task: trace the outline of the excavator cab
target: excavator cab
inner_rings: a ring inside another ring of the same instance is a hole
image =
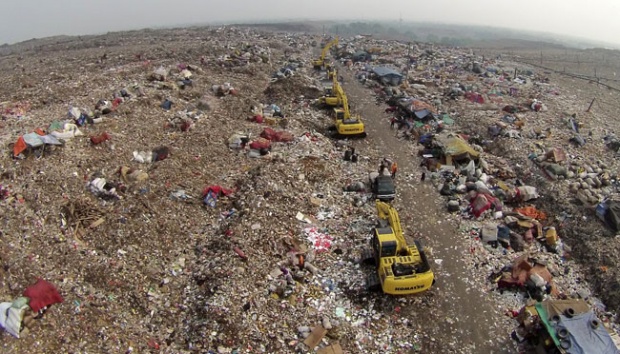
[[[333,111],[333,115],[335,120],[344,120],[344,110],[341,108],[334,108]]]
[[[396,239],[385,238],[385,236],[393,235],[392,229],[388,226],[384,227],[377,227],[375,230],[375,234],[372,240],[373,249],[376,255],[380,257],[392,257],[396,256],[398,245]]]
[[[336,107],[342,105],[342,99],[343,95],[342,88],[338,82],[335,76],[334,76],[329,80],[333,84],[329,86],[324,84],[324,92],[323,96],[318,99],[319,106],[324,107],[326,106],[331,107]]]
[[[327,71],[327,75],[328,79],[333,79],[337,77],[337,74],[336,69],[331,66],[331,64],[326,64],[325,66]]]

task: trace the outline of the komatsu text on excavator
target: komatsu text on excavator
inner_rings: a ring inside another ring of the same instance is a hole
[[[371,244],[373,249],[367,252],[367,260],[374,261],[377,271],[369,276],[368,283],[369,288],[373,290],[381,289],[385,294],[400,295],[405,295],[419,293],[427,290],[435,283],[434,275],[419,241],[415,241],[413,246],[407,246],[402,230],[398,214],[394,207],[384,202],[376,201],[376,205],[379,221],[373,232]]]

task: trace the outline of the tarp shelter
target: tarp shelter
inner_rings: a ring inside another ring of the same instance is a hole
[[[478,160],[480,153],[468,144],[465,140],[458,136],[451,134],[445,137],[438,137],[437,139],[443,147],[443,151],[446,159],[446,164],[451,165],[456,161],[471,160]]]
[[[355,62],[370,60],[371,56],[370,54],[365,51],[358,51],[353,54],[352,60]]]
[[[62,143],[55,137],[51,135],[45,135],[42,131],[38,130],[37,131],[23,135],[24,136],[19,137],[15,144],[14,143],[13,152],[14,156],[17,156],[29,148],[35,148],[40,147],[44,145],[62,145]]]
[[[373,68],[373,72],[384,84],[388,84],[393,86],[397,86],[402,83],[403,75],[396,71],[387,67],[379,66]]]
[[[601,322],[589,308],[585,301],[578,299],[573,299],[569,300],[549,300],[538,303],[535,306],[542,323],[557,347],[562,349],[564,353],[579,354],[587,354],[591,353],[604,354],[619,354],[620,352],[614,343],[612,338]],[[572,309],[574,315],[567,316],[567,309]]]
[[[405,97],[407,98],[402,98],[397,101],[397,105],[410,117],[415,117],[416,119],[423,120],[429,118],[433,118],[437,112],[435,108],[430,104],[421,100],[410,97]]]

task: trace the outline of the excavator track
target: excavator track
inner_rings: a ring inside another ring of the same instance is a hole
[[[375,292],[381,291],[381,284],[378,275],[374,272],[367,277],[367,280],[366,287],[368,291]]]
[[[334,137],[336,139],[362,139],[367,137],[367,133],[365,132],[358,134],[345,135],[336,133]]]

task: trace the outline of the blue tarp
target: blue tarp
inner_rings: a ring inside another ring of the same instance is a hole
[[[611,337],[592,311],[577,315],[571,318],[561,315],[556,331],[560,327],[564,327],[568,332],[568,338],[571,344],[568,352],[572,354],[587,354],[591,353],[606,354],[618,354],[620,352],[616,347]],[[592,321],[596,321],[600,324],[595,328],[591,325]]]
[[[563,349],[562,353],[579,354],[589,354],[593,353],[602,354],[620,354],[620,352],[616,347],[609,333],[584,300],[578,299],[569,299],[567,300],[548,300],[536,304],[535,307],[539,317],[545,328],[556,346]],[[572,316],[566,316],[567,309],[572,309],[575,314]]]
[[[429,115],[431,115],[431,112],[426,109],[422,109],[424,110],[415,111],[415,115],[418,119],[422,119],[428,116]]]
[[[381,77],[384,76],[393,75],[402,78],[402,74],[392,69],[385,67],[378,66],[380,67],[375,67],[373,68],[373,72],[377,75]]]
[[[36,148],[45,144],[52,145],[63,145],[55,136],[50,135],[41,136],[34,132],[23,135],[24,141],[28,146]]]

